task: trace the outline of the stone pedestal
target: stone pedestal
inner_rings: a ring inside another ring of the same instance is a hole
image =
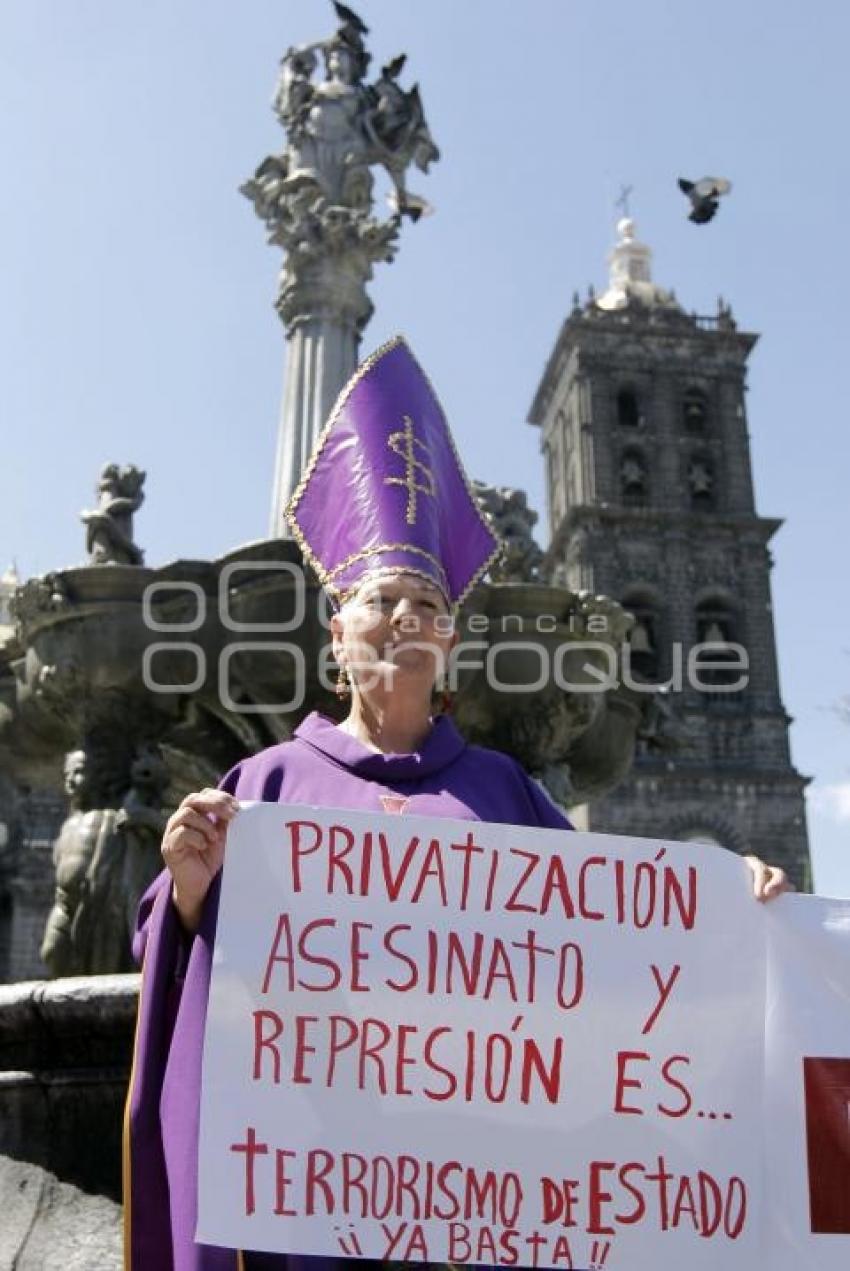
[[[74,978],[0,986],[0,1156],[41,1167],[62,1182],[99,1195],[120,1198],[122,1114],[130,1068],[139,976],[127,975]]]
[[[296,323],[288,336],[287,355],[275,467],[275,475],[269,527],[269,538],[289,537],[289,529],[283,515],[283,510],[301,477],[320,433],[342,388],[356,368],[359,348],[359,334],[352,327],[324,318],[308,318]]]

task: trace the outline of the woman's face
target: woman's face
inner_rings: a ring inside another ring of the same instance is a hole
[[[342,48],[334,47],[329,50],[327,57],[327,67],[330,78],[351,85],[354,80],[354,68],[353,61],[349,53]]]
[[[449,653],[457,639],[446,601],[438,587],[415,575],[401,574],[366,581],[332,620],[334,654],[340,666],[345,666],[354,685],[362,692],[397,690],[429,695],[435,681],[445,668]]]

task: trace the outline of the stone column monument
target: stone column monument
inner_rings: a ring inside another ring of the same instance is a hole
[[[282,514],[338,394],[357,364],[360,338],[373,310],[366,288],[375,262],[393,260],[403,216],[415,221],[429,208],[425,200],[406,189],[406,171],[412,163],[424,172],[439,153],[430,136],[417,87],[406,90],[398,83],[406,58],[401,54],[384,66],[374,83],[365,83],[370,57],[363,40],[369,29],[349,8],[334,4],[341,25],[330,38],[289,49],[283,58],[272,106],[287,135],[283,152],[266,157],[242,190],[268,228],[270,242],[286,250],[275,306],[284,324],[288,346],[269,533],[272,538],[288,535]],[[381,221],[375,214],[373,167],[382,167],[389,176],[391,216]],[[321,59],[325,75],[316,76]]]

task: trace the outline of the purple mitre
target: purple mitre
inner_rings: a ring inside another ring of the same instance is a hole
[[[332,598],[340,603],[367,575],[414,572],[437,585],[452,604],[461,602],[502,549],[473,497],[441,407],[429,381],[402,337],[396,337],[377,351],[360,366],[341,393],[285,514],[305,557]]]

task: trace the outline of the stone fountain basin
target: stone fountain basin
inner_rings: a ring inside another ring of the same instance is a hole
[[[29,607],[24,607],[13,670],[15,700],[3,734],[17,736],[20,757],[52,748],[57,755],[78,741],[108,704],[111,719],[124,712],[128,727],[141,719],[146,740],[162,741],[178,726],[183,744],[202,751],[209,745],[211,726],[229,731],[234,760],[252,748],[286,736],[308,709],[335,710],[327,603],[316,583],[303,578],[298,547],[290,541],[265,540],[241,547],[217,561],[178,561],[160,568],[89,566],[59,571],[33,593]],[[604,686],[605,676],[617,662],[624,624],[601,635],[586,634],[587,604],[566,589],[539,584],[501,583],[478,586],[457,619],[462,641],[456,656],[457,721],[471,740],[509,750],[534,773],[562,764],[572,769],[576,799],[611,788],[631,762],[641,710],[620,690]]]

